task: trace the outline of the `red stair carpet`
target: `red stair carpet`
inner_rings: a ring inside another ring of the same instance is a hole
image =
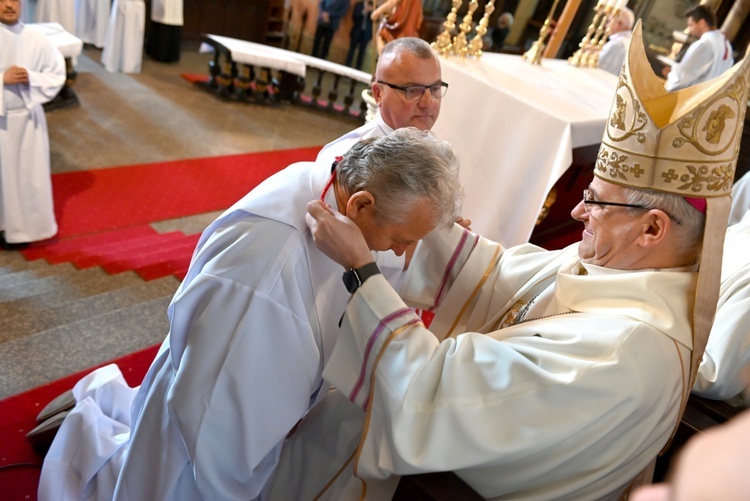
[[[73,387],[79,379],[93,370],[91,368],[25,392],[0,400],[0,499],[7,501],[32,501],[37,499],[37,488],[44,454],[34,450],[25,438],[26,433],[36,426],[35,417],[48,402],[58,395]],[[158,345],[113,360],[120,368],[128,384],[135,386],[140,384],[158,349]],[[106,365],[110,362],[95,367]]]
[[[52,181],[59,232],[55,238],[32,246],[21,252],[27,260],[44,259],[52,264],[70,262],[80,269],[98,265],[110,274],[133,270],[147,281],[172,274],[183,279],[199,235],[185,235],[180,232],[160,234],[150,227],[149,223],[226,209],[267,177],[294,162],[314,159],[321,147],[313,147],[227,156],[195,159],[56,174],[52,176]]]

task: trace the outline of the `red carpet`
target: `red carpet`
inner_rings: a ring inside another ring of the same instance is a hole
[[[80,269],[98,265],[110,274],[133,270],[147,281],[171,274],[181,279],[185,275],[198,235],[185,235],[179,232],[159,234],[150,227],[149,223],[221,210],[229,207],[267,177],[294,162],[314,159],[321,147],[314,147],[110,168],[90,171],[54,174],[52,180],[59,233],[55,238],[32,246],[21,252],[27,260],[44,259],[52,264],[71,262]]]
[[[79,379],[93,370],[92,368],[0,401],[0,498],[7,501],[37,500],[36,492],[43,455],[32,448],[25,438],[26,433],[36,426],[35,417],[46,404],[59,394],[73,387]],[[140,384],[158,349],[157,345],[114,360],[120,368],[127,382],[132,386]]]

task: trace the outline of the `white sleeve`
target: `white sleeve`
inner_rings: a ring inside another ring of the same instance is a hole
[[[672,91],[685,88],[700,82],[700,77],[706,73],[714,62],[714,56],[710,44],[699,42],[694,43],[688,50],[680,63],[674,65],[669,73],[665,87],[667,91]]]

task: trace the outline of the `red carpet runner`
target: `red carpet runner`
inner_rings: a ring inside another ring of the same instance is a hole
[[[79,379],[90,372],[92,368],[71,375],[43,386],[13,396],[0,401],[0,498],[7,501],[18,501],[35,500],[43,455],[32,448],[25,438],[26,433],[36,425],[35,417],[48,402],[61,393],[72,388]],[[125,356],[113,361],[118,364],[127,382],[132,386],[140,384],[158,349],[158,345]]]
[[[54,239],[37,244],[21,252],[27,260],[44,259],[51,263],[71,262],[80,269],[98,265],[110,274],[133,270],[146,280],[172,275],[183,278],[199,235],[185,235],[180,232],[160,234],[150,227],[149,223],[225,209],[241,198],[264,179],[294,162],[314,159],[320,147],[286,150],[138,165],[52,175],[56,215],[60,231]]]

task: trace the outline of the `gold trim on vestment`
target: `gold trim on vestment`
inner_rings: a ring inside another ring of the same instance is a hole
[[[497,259],[501,249],[501,247],[498,243],[490,263],[483,275],[462,307],[454,320],[454,321],[443,340],[453,336],[453,332],[456,328],[461,318],[470,304],[476,296],[497,264]]]

